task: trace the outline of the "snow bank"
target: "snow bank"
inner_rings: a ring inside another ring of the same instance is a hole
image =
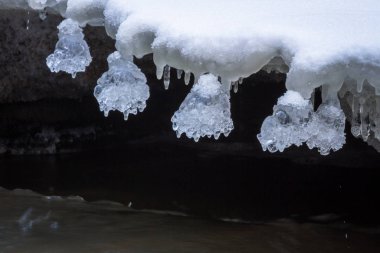
[[[61,13],[64,17],[73,19],[81,25],[104,25],[109,36],[116,39],[116,48],[123,58],[127,58],[133,55],[139,57],[152,53],[157,69],[157,76],[165,79],[165,87],[169,86],[171,67],[184,71],[187,80],[193,72],[196,82],[203,74],[210,73],[219,78],[225,87],[233,85],[236,90],[241,80],[260,70],[288,72],[286,87],[303,97],[293,101],[310,100],[315,88],[322,87],[324,111],[328,108],[329,114],[335,115],[331,106],[341,111],[337,94],[348,80],[355,81],[351,88],[361,91],[364,82],[374,88],[376,94],[380,94],[380,33],[377,28],[380,23],[380,5],[377,0],[341,1],[314,0],[310,1],[296,0],[272,0],[268,1],[252,0],[194,0],[188,1],[160,0],[27,0],[32,8],[39,10],[49,7]],[[14,0],[0,0],[0,6],[9,5]],[[372,127],[379,133],[380,125]],[[307,101],[301,107],[305,108]]]

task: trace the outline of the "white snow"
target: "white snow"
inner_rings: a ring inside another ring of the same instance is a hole
[[[241,80],[262,69],[269,71],[287,72],[286,88],[290,91],[279,99],[277,107],[294,108],[309,110],[313,117],[326,119],[326,115],[334,115],[342,119],[337,93],[345,86],[348,93],[357,94],[352,89],[361,91],[364,83],[371,86],[376,94],[380,94],[380,33],[378,29],[380,22],[380,5],[378,0],[309,0],[181,0],[26,0],[33,9],[41,10],[46,7],[56,9],[66,18],[70,18],[82,25],[104,25],[107,33],[116,40],[116,47],[121,56],[126,59],[133,55],[139,57],[152,53],[157,69],[157,76],[164,79],[165,88],[169,88],[171,68],[176,68],[180,77],[184,71],[186,84],[193,72],[196,83],[201,75],[208,73],[220,78],[224,88],[228,88],[232,83],[236,92]],[[309,146],[321,148],[321,153],[336,149],[343,141],[340,126],[316,120],[321,127],[332,129],[333,135],[337,138],[334,145],[329,140],[312,142]],[[322,86],[323,103],[317,113],[308,107],[314,90]],[[214,81],[208,80],[206,84],[200,85],[208,77],[204,76],[189,95],[197,92],[195,88],[204,89],[200,94],[214,91]],[[311,139],[302,137],[302,131],[297,124],[296,130],[300,136],[277,149],[282,150],[292,143],[297,145]],[[12,6],[11,0],[0,0],[0,6]],[[372,110],[373,104],[360,103],[362,109],[367,105],[367,111]],[[366,131],[380,132],[380,127]],[[363,128],[361,120],[356,120],[356,124]],[[264,125],[279,125],[268,121]],[[367,130],[356,131],[359,136]],[[22,1],[18,0],[16,6],[22,6]],[[371,115],[378,115],[379,110],[375,110]],[[269,130],[267,137],[275,132]],[[354,85],[345,85],[353,80]],[[195,122],[191,129],[198,127]],[[192,138],[193,133],[186,132]],[[364,110],[359,110],[360,115]]]
[[[309,102],[308,100],[303,98],[300,93],[290,90],[283,95],[283,96],[278,99],[278,105],[291,105],[303,107],[307,106]]]

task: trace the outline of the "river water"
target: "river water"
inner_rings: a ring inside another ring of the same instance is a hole
[[[332,224],[298,223],[288,219],[278,220],[259,224],[195,218],[181,213],[150,211],[138,211],[118,203],[102,201],[94,202],[88,202],[79,197],[72,197],[44,196],[28,190],[10,190],[0,189],[0,253],[64,253],[68,252],[93,253],[146,253],[219,252],[240,252],[300,252],[304,253],[323,252],[374,252],[380,252],[380,230],[373,228],[362,228],[348,224]]]

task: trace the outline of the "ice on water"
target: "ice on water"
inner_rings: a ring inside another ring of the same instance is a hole
[[[261,133],[257,136],[261,144],[264,151],[276,152],[281,151],[293,145],[300,146],[305,142],[310,149],[317,148],[322,155],[328,155],[331,150],[336,151],[342,148],[345,141],[345,136],[344,132],[345,124],[345,116],[339,105],[332,103],[322,103],[315,113],[312,104],[310,100],[303,99],[301,95],[294,91],[287,91],[278,101],[277,105],[274,106],[274,111],[273,115],[266,118],[261,128]]]
[[[108,116],[109,111],[114,110],[122,112],[126,121],[130,113],[136,115],[136,114],[143,111],[146,106],[146,102],[150,96],[149,89],[145,75],[141,71],[133,62],[133,57],[124,58],[116,51],[108,57],[109,70],[103,74],[101,78],[98,81],[94,91],[94,95],[99,103],[100,110],[104,112],[105,116]]]
[[[59,40],[56,45],[54,53],[47,57],[47,64],[52,72],[58,72],[63,71],[71,74],[74,79],[78,72],[85,72],[87,65],[88,67],[92,60],[89,49],[88,45],[84,39],[84,35],[81,28],[77,22],[71,19],[66,19],[58,26],[59,32]]]
[[[229,87],[226,87],[219,82],[217,77],[211,74],[206,74],[201,76],[198,82],[193,87],[189,95],[185,99],[178,110],[172,118],[173,128],[176,132],[179,138],[184,132],[188,138],[193,138],[196,142],[202,137],[213,137],[217,140],[222,133],[227,137],[234,127],[231,117],[230,106],[230,100]]]

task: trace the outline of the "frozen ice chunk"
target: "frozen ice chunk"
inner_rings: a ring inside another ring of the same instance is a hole
[[[230,106],[230,98],[229,89],[222,85],[214,75],[210,74],[206,74],[201,76],[198,82],[193,87],[191,91],[172,118],[173,128],[176,132],[179,138],[184,132],[188,138],[192,138],[196,141],[205,136],[209,137],[213,136],[217,140],[222,133],[227,137],[234,127],[231,117]]]
[[[309,138],[309,133],[307,128],[309,123],[312,119],[313,113],[313,108],[311,102],[302,98],[300,94],[294,91],[287,91],[285,95],[279,98],[277,105],[274,106],[274,111],[273,115],[266,118],[261,128],[261,133],[257,136],[261,144],[264,151],[268,150],[271,152],[276,152],[278,151],[283,152],[285,148],[287,148],[293,145],[299,146]]]
[[[338,105],[331,103],[325,103],[321,104],[316,112],[314,112],[312,104],[310,100],[303,99],[299,93],[292,91],[287,91],[284,96],[280,97],[276,106],[274,106],[274,111],[273,115],[266,118],[261,128],[261,133],[257,136],[261,144],[264,151],[268,150],[271,152],[283,151],[292,145],[299,146],[306,142],[309,149],[316,148],[323,155],[328,155],[331,150],[336,151],[342,148],[345,142],[345,135],[344,131],[345,125],[345,115]]]
[[[88,45],[84,39],[84,35],[81,28],[77,22],[71,19],[66,19],[58,26],[59,32],[59,40],[56,45],[54,53],[48,56],[47,60],[47,64],[51,71],[54,72],[64,71],[70,74],[75,78],[77,72],[85,72],[86,67],[91,63],[92,59],[90,54]]]
[[[109,70],[103,74],[101,78],[98,81],[94,91],[94,95],[99,103],[100,110],[104,112],[105,116],[108,116],[109,111],[113,110],[117,110],[123,113],[126,121],[128,118],[129,114],[137,114],[137,112],[142,112],[146,106],[146,100],[150,97],[149,89],[145,75],[141,71],[133,62],[133,58],[131,57],[126,59],[121,56],[119,52],[116,51],[108,57]]]
[[[307,145],[310,149],[317,148],[321,155],[328,155],[331,150],[336,151],[342,148],[345,143],[345,116],[341,108],[339,108],[331,104],[321,104],[315,114],[312,123],[311,121],[308,128],[311,135],[307,141]]]

